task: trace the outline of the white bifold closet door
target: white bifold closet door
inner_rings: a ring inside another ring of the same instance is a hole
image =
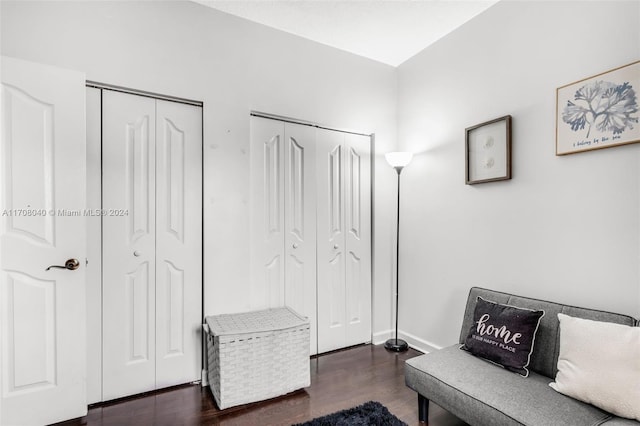
[[[370,340],[371,334],[371,216],[370,212],[371,198],[370,175],[370,138],[366,136],[323,129],[318,129],[316,149],[317,186],[317,284],[318,352],[325,352],[362,343]]]
[[[310,318],[310,329],[311,353],[316,353],[316,242],[315,181],[315,128],[307,126],[262,118],[252,117],[251,121],[252,227],[252,280],[251,305],[255,308],[287,306]]]
[[[103,90],[102,128],[103,208],[103,327],[103,401],[200,379],[201,341],[200,336],[202,281],[201,248],[202,244],[201,193],[201,149],[202,131],[200,107],[107,90]]]
[[[371,290],[370,137],[258,117],[251,117],[251,211],[252,216],[251,279],[251,307],[256,308],[287,306],[310,318],[311,355],[369,341],[371,336]]]

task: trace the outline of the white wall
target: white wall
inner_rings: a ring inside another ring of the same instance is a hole
[[[576,2],[502,1],[400,66],[398,72],[399,141],[401,148],[419,153],[403,173],[403,187],[401,263],[401,303],[400,328],[411,341],[424,347],[449,345],[457,341],[468,288],[476,285],[538,298],[640,316],[640,144],[559,157],[555,156],[555,88],[640,59],[640,2]],[[465,128],[507,114],[513,116],[513,180],[465,186]]]
[[[391,209],[389,198],[393,199],[393,171],[384,164],[382,155],[396,143],[396,72],[394,68],[215,11],[195,3],[180,1],[43,2],[1,1],[2,54],[83,71],[89,80],[204,101],[205,314],[214,314],[248,309],[249,211],[249,110],[256,110],[376,134],[376,167],[382,170],[375,179],[375,246],[374,331],[390,329],[391,249]]]

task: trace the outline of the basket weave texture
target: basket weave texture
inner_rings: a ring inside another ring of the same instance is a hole
[[[309,334],[309,320],[289,308],[285,307],[237,314],[228,314],[205,317],[208,328],[207,339],[208,381],[217,405],[221,409],[276,397],[310,385]]]

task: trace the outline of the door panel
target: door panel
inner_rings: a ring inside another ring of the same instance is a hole
[[[201,158],[202,142],[202,109],[196,106],[157,100],[156,201],[156,303],[157,329],[156,387],[160,388],[194,381],[200,379],[201,354],[202,256],[202,172]]]
[[[125,288],[123,304],[125,308],[125,351],[126,355],[125,360],[125,365],[131,365],[138,362],[144,362],[149,360],[150,344],[153,344],[149,323],[150,317],[149,313],[150,303],[148,303],[153,283],[150,282],[149,262],[144,261],[135,270],[126,274]]]
[[[155,236],[156,201],[155,190],[155,99],[104,90],[103,96],[103,209],[107,213],[103,218],[103,357],[103,399],[107,400],[155,389],[155,322],[156,314],[155,285],[156,281]]]
[[[85,177],[86,170],[85,143],[84,74],[4,57],[2,61],[2,101],[0,159],[1,222],[0,229],[0,401],[0,424],[46,424],[81,416],[87,413],[85,382],[86,375],[85,280],[86,232],[84,212],[86,206]],[[46,271],[49,265],[60,265],[70,258],[78,259],[81,265],[75,270],[54,268]]]
[[[346,312],[345,301],[345,236],[344,227],[345,201],[342,181],[345,168],[343,155],[344,147],[344,133],[322,129],[318,129],[317,134],[317,223],[317,263],[318,345],[318,352],[324,352],[344,347],[345,343]]]
[[[251,152],[250,156],[251,172],[251,209],[252,213],[251,232],[251,278],[250,305],[252,309],[257,309],[283,306],[285,302],[284,293],[284,228],[285,224],[284,213],[284,154],[283,147],[285,139],[284,123],[278,121],[255,117],[251,117]]]
[[[55,300],[56,282],[38,279],[16,271],[7,273],[7,321],[8,340],[13,343],[13,351],[9,352],[7,362],[9,366],[8,384],[8,393],[19,393],[25,391],[35,391],[48,388],[56,385],[55,345],[56,341],[55,330]]]
[[[153,133],[150,138],[150,128],[153,124],[154,117],[147,113],[125,124],[124,152],[125,156],[125,178],[123,183],[126,195],[124,207],[129,213],[128,217],[129,221],[127,229],[128,244],[132,244],[145,237],[153,237],[153,227],[151,226],[152,216],[155,212],[153,200],[154,190],[150,181],[154,179],[151,167],[153,167],[153,157],[152,153],[154,140]],[[107,145],[112,141],[106,140]]]
[[[370,141],[370,137],[320,129],[318,135],[318,302],[318,348],[320,353],[369,341],[371,336],[371,235]]]
[[[345,289],[346,305],[346,346],[354,345],[368,341],[371,337],[371,213],[370,162],[370,137],[351,134],[346,134],[345,139],[345,149],[347,153],[344,188],[346,192],[345,197],[345,214],[348,231],[345,236],[345,242],[347,253]]]
[[[335,136],[335,143],[340,143],[340,145],[331,146],[327,162],[328,171],[327,175],[328,179],[328,197],[329,207],[328,212],[330,220],[330,231],[329,238],[337,241],[341,239],[344,233],[343,226],[343,213],[344,207],[342,175],[343,175],[342,143],[343,135],[339,134]]]
[[[54,141],[53,105],[33,97],[15,86],[4,84],[3,91],[6,109],[4,113],[8,124],[7,154],[10,160],[6,169],[7,209],[28,208],[49,210],[54,207],[54,197],[55,177],[53,169]],[[7,233],[19,235],[30,242],[47,246],[54,246],[54,215],[39,215],[34,217],[20,216],[7,216]],[[23,166],[27,164],[36,164],[40,167],[34,169]]]
[[[285,145],[284,149],[285,179],[284,183],[285,203],[284,219],[285,223],[284,247],[285,257],[285,275],[284,286],[285,304],[301,314],[308,317],[310,321],[310,354],[317,354],[316,299],[316,229],[315,194],[315,127],[285,123]]]

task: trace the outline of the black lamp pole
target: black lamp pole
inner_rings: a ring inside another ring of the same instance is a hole
[[[401,339],[398,339],[398,312],[399,290],[399,240],[400,232],[399,234],[400,212],[400,177],[403,167],[399,166],[393,167],[397,172],[397,216],[396,249],[396,303],[395,334],[395,338],[389,339],[385,342],[385,349],[395,352],[403,352],[408,350],[408,346],[407,342]]]

